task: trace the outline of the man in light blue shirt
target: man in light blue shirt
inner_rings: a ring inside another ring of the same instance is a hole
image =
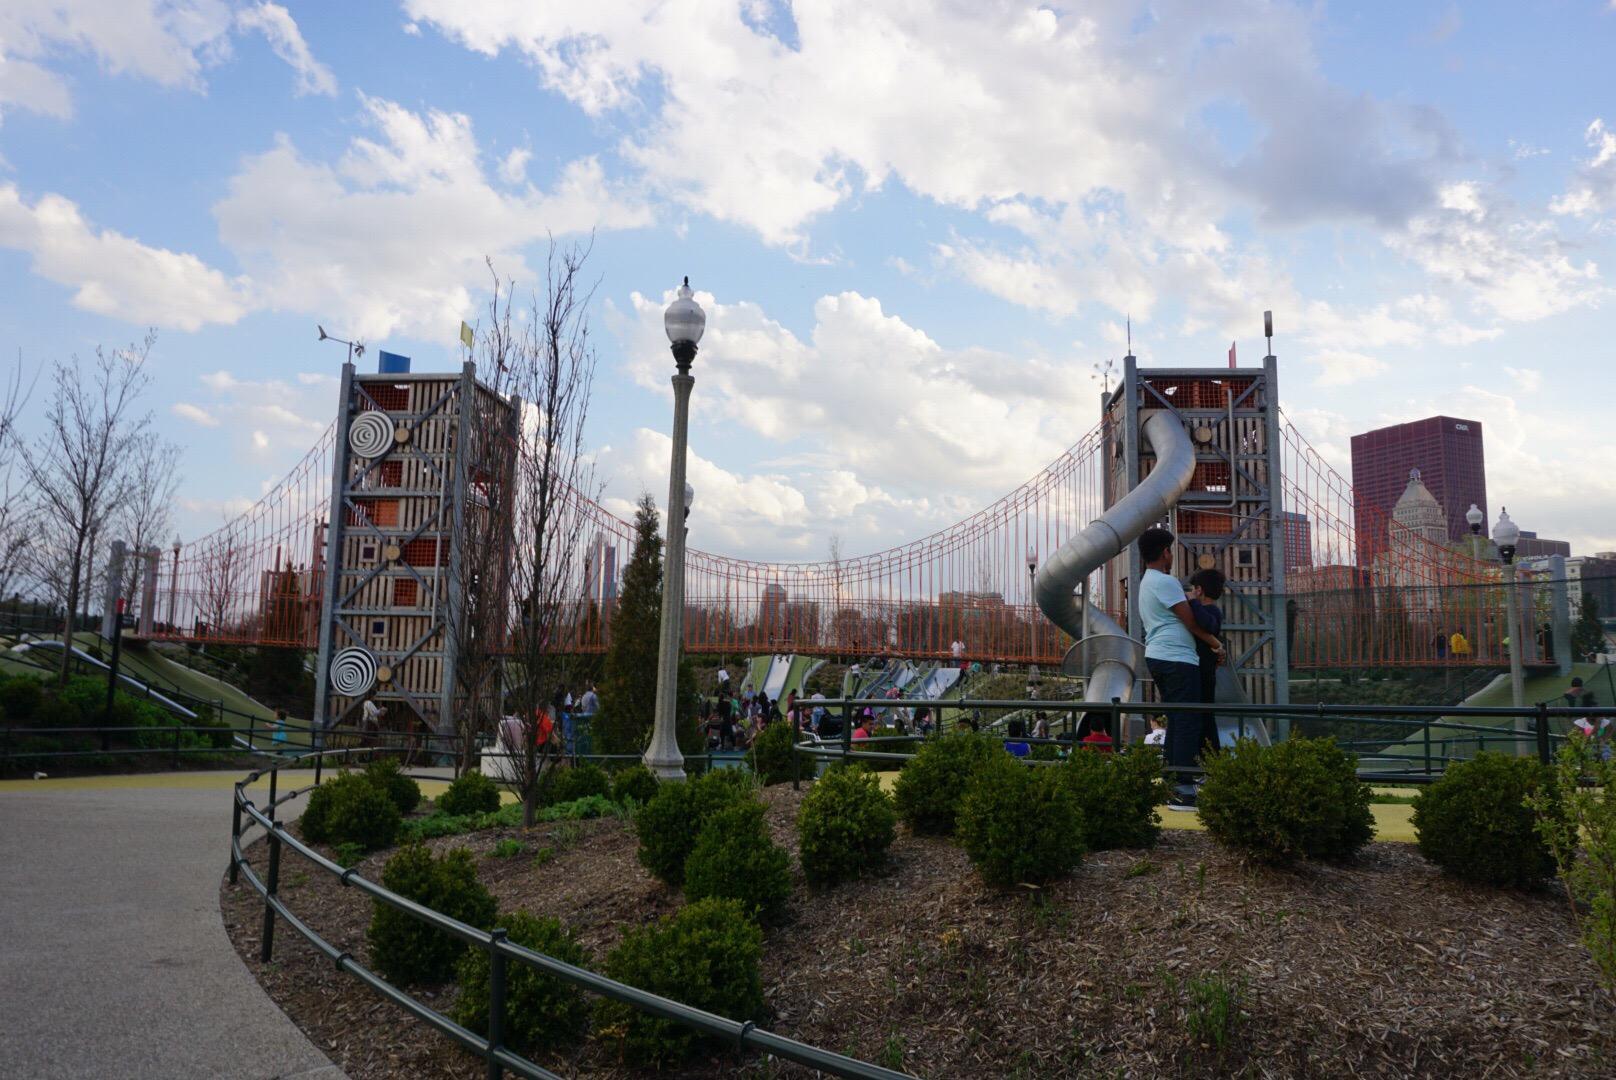
[[[1138,544],[1145,570],[1140,583],[1138,605],[1145,638],[1145,659],[1163,703],[1189,703],[1203,700],[1195,639],[1200,637],[1223,663],[1223,647],[1216,637],[1199,628],[1182,587],[1171,575],[1175,537],[1168,530],[1154,527],[1141,534]],[[1166,765],[1192,768],[1200,746],[1202,726],[1201,714],[1169,711],[1165,750]],[[1186,773],[1176,773],[1169,808],[1186,810],[1194,808],[1194,789]]]

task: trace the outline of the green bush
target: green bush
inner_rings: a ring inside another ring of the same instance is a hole
[[[725,808],[752,798],[752,781],[749,775],[738,770],[727,769],[713,771],[681,783],[661,784],[654,798],[637,813],[635,823],[639,842],[638,859],[649,871],[667,884],[677,886],[683,884],[685,863],[703,826],[710,817]]]
[[[610,978],[737,1021],[758,1020],[764,1008],[759,962],[763,935],[737,901],[711,898],[692,903],[654,924],[629,931],[605,959],[604,972]],[[654,1017],[624,1004],[602,999],[598,1008],[599,1026],[621,1030],[623,1056],[633,1064],[655,1066],[680,1060],[694,1050],[702,1038],[684,1025]]]
[[[588,762],[552,770],[546,795],[546,802],[552,804],[571,802],[591,796],[609,797],[612,781],[598,764]]]
[[[773,920],[781,915],[791,888],[788,853],[772,840],[766,823],[764,807],[755,800],[734,804],[711,815],[703,826],[685,865],[685,893],[690,902],[714,896],[739,901],[753,918]]]
[[[1004,887],[1020,884],[1040,885],[1064,876],[1079,864],[1084,853],[1084,821],[1072,781],[1055,768],[1031,768],[1002,752],[982,763],[973,775],[959,806],[958,833],[968,855],[987,884]]]
[[[491,895],[477,880],[474,858],[467,849],[457,848],[436,859],[424,845],[411,844],[389,858],[383,870],[382,885],[389,890],[461,922],[484,929],[491,928],[497,907]],[[462,941],[380,901],[373,901],[372,919],[367,934],[374,966],[384,977],[395,984],[438,983],[450,979],[467,945]]]
[[[1215,755],[1205,763],[1206,778],[1198,797],[1199,816],[1214,840],[1259,862],[1278,865],[1299,859],[1347,859],[1373,837],[1373,820],[1369,806],[1370,788],[1356,778],[1356,758],[1327,739],[1292,738],[1268,747],[1243,739],[1232,752]]]
[[[29,726],[40,728],[70,728],[84,726],[85,722],[76,707],[62,698],[53,696],[43,700],[36,709]]]
[[[636,764],[616,774],[613,784],[611,796],[614,801],[625,806],[629,804],[643,805],[651,801],[658,791],[658,782],[654,774],[643,764]]]
[[[813,885],[828,885],[858,877],[883,864],[895,834],[897,815],[892,799],[882,790],[878,776],[859,766],[836,765],[817,780],[802,803],[798,818],[799,856],[806,879]]]
[[[1570,738],[1557,755],[1551,786],[1541,789],[1532,799],[1532,807],[1538,816],[1538,829],[1552,851],[1574,922],[1608,993],[1616,993],[1616,760],[1606,757],[1591,739]]]
[[[1140,747],[1117,753],[1101,753],[1087,749],[1076,749],[1064,766],[1052,767],[1072,790],[1083,819],[1085,849],[1092,851],[1153,847],[1162,831],[1154,809],[1166,801],[1169,789],[1164,778],[1160,753],[1154,747]]]
[[[401,815],[387,792],[372,783],[362,774],[345,771],[326,780],[311,792],[301,819],[302,837],[311,842],[337,844],[356,843],[368,852],[393,844],[400,828]]]
[[[1536,884],[1555,874],[1555,857],[1536,829],[1536,816],[1526,802],[1552,785],[1552,770],[1535,759],[1484,751],[1471,761],[1451,766],[1441,779],[1423,791],[1414,799],[1412,817],[1421,854],[1457,878],[1478,883],[1523,887]]]
[[[439,812],[450,815],[469,815],[495,812],[500,806],[500,796],[498,788],[492,780],[477,771],[469,771],[456,778],[435,802],[435,807]]]
[[[407,815],[413,812],[421,802],[422,795],[418,782],[404,774],[398,761],[392,758],[379,758],[371,761],[366,767],[363,774],[366,780],[386,793],[398,809],[401,815]]]
[[[10,723],[20,726],[42,726],[30,723],[40,708],[44,697],[44,683],[41,679],[26,675],[19,675],[0,680],[0,710]]]
[[[585,1031],[589,1008],[581,989],[528,965],[506,959],[504,1032],[506,1044],[519,1053],[550,1049],[576,1040]],[[591,960],[586,950],[558,920],[522,910],[501,915],[497,920],[507,932],[508,940],[575,967],[587,967]],[[469,948],[457,967],[457,979],[460,990],[452,1013],[456,1021],[473,1031],[485,1034],[488,1027],[490,960],[486,949]]]
[[[209,729],[205,732],[197,732],[189,733],[196,742],[204,743],[214,749],[227,749],[234,745],[235,730],[230,723],[217,716],[213,706],[202,703],[196,711],[196,717],[188,722],[189,726]]]
[[[914,832],[947,835],[954,834],[960,801],[975,769],[990,758],[1006,756],[1002,748],[983,736],[961,730],[926,741],[900,774],[894,790],[897,812]]]
[[[754,740],[746,756],[747,763],[763,785],[773,785],[792,779],[793,733],[791,724],[783,722],[774,722],[764,727]]]
[[[575,820],[590,819],[615,815],[621,812],[620,806],[605,795],[596,794],[587,796],[567,802],[553,804],[542,809],[536,815],[537,821]]]

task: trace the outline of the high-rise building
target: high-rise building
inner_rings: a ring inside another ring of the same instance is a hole
[[[1517,557],[1570,556],[1570,543],[1566,541],[1542,538],[1534,531],[1521,530],[1516,552]]]
[[[1470,537],[1465,515],[1472,502],[1487,514],[1485,467],[1482,425],[1476,421],[1444,416],[1436,416],[1355,435],[1351,438],[1352,472],[1359,565],[1371,565],[1376,555],[1387,548],[1390,513],[1408,486],[1410,471],[1418,469],[1422,480],[1445,514],[1449,539],[1457,541]]]
[[[1285,511],[1280,515],[1284,532],[1285,571],[1313,566],[1312,549],[1311,522],[1305,513],[1293,511]]]
[[[597,533],[585,556],[584,575],[585,599],[595,603],[602,612],[609,610],[616,598],[618,588],[617,575],[617,548],[604,533]]]

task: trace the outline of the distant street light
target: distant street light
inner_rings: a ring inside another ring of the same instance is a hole
[[[1479,561],[1481,557],[1480,552],[1480,536],[1484,519],[1484,513],[1474,501],[1465,514],[1472,538],[1471,546],[1473,558]]]
[[[1507,513],[1507,509],[1501,509],[1500,516],[1493,529],[1493,539],[1497,543],[1503,567],[1506,596],[1506,625],[1513,705],[1517,710],[1525,708],[1524,674],[1521,658],[1521,639],[1516,591],[1517,570],[1514,560],[1521,531]],[[1530,752],[1524,738],[1527,728],[1525,716],[1516,716],[1515,727],[1521,738],[1517,740],[1517,752],[1523,754]]]
[[[705,313],[693,299],[687,276],[673,303],[666,309],[664,320],[677,370],[672,379],[675,398],[664,582],[660,634],[657,689],[652,738],[642,760],[662,780],[684,780],[683,757],[677,742],[677,676],[682,639],[681,628],[684,586],[686,518],[695,492],[686,480],[689,399],[694,381],[690,371],[705,325]]]
[[[1029,545],[1026,555],[1026,563],[1029,575],[1029,599],[1030,605],[1029,628],[1029,666],[1033,663],[1036,656],[1036,645],[1037,613],[1035,591],[1036,572],[1038,564],[1037,550]]]

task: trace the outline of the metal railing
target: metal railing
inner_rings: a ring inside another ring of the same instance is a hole
[[[1388,755],[1389,741],[1346,738],[1330,732],[1345,749],[1380,751],[1360,755],[1359,777],[1370,782],[1427,783],[1439,778],[1449,763],[1466,759],[1453,753],[1455,743],[1533,754],[1546,764],[1568,736],[1552,732],[1553,721],[1611,714],[1606,708],[1577,709],[1536,704],[1525,708],[1385,705],[1287,705],[1091,702],[1077,699],[901,699],[905,709],[928,708],[940,718],[945,708],[956,717],[978,713],[1040,711],[1055,718],[1051,727],[1064,726],[1061,736],[1043,739],[990,733],[990,737],[1030,744],[1071,748],[1083,745],[1075,739],[1078,717],[1084,713],[1106,716],[1115,747],[1138,742],[1124,737],[1125,719],[1168,713],[1208,714],[1236,720],[1238,736],[1245,736],[1248,722],[1274,720],[1307,721],[1324,730],[1370,724],[1405,731],[1419,741],[1395,743],[1407,752]],[[804,706],[836,713],[840,730],[828,741],[802,729],[800,712],[794,722],[793,757],[836,761],[903,762],[912,756],[880,748],[921,742],[925,736],[909,734],[855,740],[852,736],[857,710],[892,707],[893,698],[834,698],[798,702]],[[1189,773],[1201,771],[1194,766],[1168,766],[1169,771]],[[1470,722],[1508,720],[1509,726]]]
[[[249,774],[235,785],[228,876],[233,885],[243,878],[265,900],[259,958],[266,963],[272,961],[277,916],[326,958],[378,994],[485,1060],[490,1080],[496,1080],[506,1071],[537,1080],[559,1080],[556,1075],[505,1046],[504,1007],[509,963],[523,965],[575,987],[750,1050],[768,1054],[833,1076],[872,1080],[899,1080],[904,1074],[790,1039],[758,1027],[754,1022],[729,1019],[616,981],[509,941],[505,929],[482,930],[449,917],[395,893],[330,860],[289,833],[277,817],[278,807],[319,785],[324,758],[351,759],[389,749],[383,746],[344,750],[318,750],[278,761]],[[475,1032],[410,996],[328,941],[287,907],[278,894],[282,849],[289,849],[344,885],[489,954],[489,1019],[486,1033]],[[247,862],[242,841],[245,828],[263,827],[269,847],[265,876],[261,879]],[[283,794],[278,793],[280,770],[314,758],[315,783]],[[248,796],[247,788],[265,775],[269,778],[268,800],[262,809]]]

